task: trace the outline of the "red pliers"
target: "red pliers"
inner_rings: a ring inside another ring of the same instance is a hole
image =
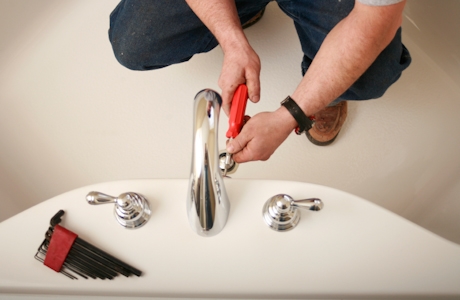
[[[245,122],[245,114],[246,106],[248,98],[248,90],[246,84],[240,84],[237,88],[233,96],[230,112],[229,121],[229,128],[226,134],[228,140],[227,142],[234,138],[236,138],[240,132]],[[225,168],[222,176],[226,176],[228,168],[231,164],[232,154],[227,152],[225,160]]]

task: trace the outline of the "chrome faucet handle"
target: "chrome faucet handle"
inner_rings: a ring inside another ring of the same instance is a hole
[[[300,220],[300,213],[297,209],[303,209],[315,211],[321,210],[324,206],[322,201],[317,198],[312,198],[299,200],[295,200],[287,194],[278,194],[267,200],[263,208],[263,218],[267,225],[272,229],[276,231],[287,231],[292,229],[297,225]]]
[[[122,193],[117,198],[100,192],[93,191],[88,193],[86,197],[87,202],[92,205],[97,205],[110,203],[114,203],[114,215],[119,224],[128,229],[134,229],[143,226],[149,219],[151,214],[151,210],[147,199],[143,196],[137,193],[132,192]]]

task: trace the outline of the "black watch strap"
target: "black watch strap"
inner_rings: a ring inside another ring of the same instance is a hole
[[[282,101],[281,104],[283,106],[287,109],[294,118],[298,124],[298,128],[295,130],[298,135],[302,134],[302,133],[311,129],[313,125],[313,121],[307,116],[305,114],[302,110],[293,99],[289,96],[287,96],[287,98]]]

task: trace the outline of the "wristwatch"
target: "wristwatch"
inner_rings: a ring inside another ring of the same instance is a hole
[[[314,122],[313,122],[312,118],[308,117],[297,104],[290,96],[286,96],[288,97],[282,101],[281,104],[283,106],[287,109],[294,118],[298,124],[298,126],[295,130],[296,134],[300,135],[301,134],[306,131],[310,130],[312,127]]]

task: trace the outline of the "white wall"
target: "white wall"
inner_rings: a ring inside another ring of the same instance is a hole
[[[222,57],[220,49],[196,56],[189,62],[151,72],[134,72],[123,68],[114,59],[107,36],[108,16],[119,0],[92,1],[88,0],[0,0],[0,202],[0,220],[5,219],[35,204],[72,189],[94,183],[122,179],[145,178],[187,178],[189,174],[192,136],[192,105],[195,94],[204,87],[218,89],[217,83]],[[460,44],[451,41],[458,34],[460,2],[446,0],[433,7],[434,1],[418,0],[407,3],[403,40],[413,55],[413,64],[381,100],[349,104],[349,117],[336,142],[328,147],[315,147],[304,137],[291,135],[268,162],[257,162],[241,165],[234,177],[280,179],[310,182],[334,187],[361,196],[460,244],[460,194],[459,181],[460,159],[458,151],[460,145],[458,112],[460,108]],[[293,91],[301,77],[300,64],[302,53],[291,21],[272,2],[260,23],[245,31],[262,60],[262,101],[258,104],[248,104],[248,114],[277,109],[282,99]],[[227,118],[221,113],[220,143],[224,144]]]

